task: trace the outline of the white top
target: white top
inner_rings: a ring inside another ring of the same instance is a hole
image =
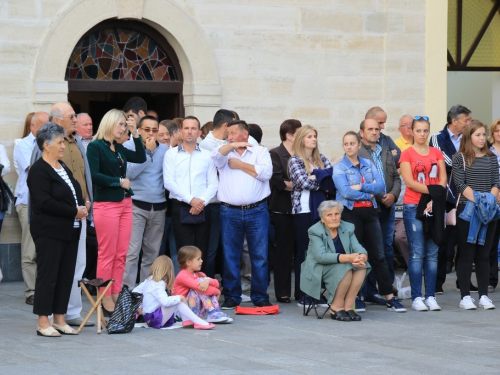
[[[212,131],[210,131],[207,135],[204,140],[202,140],[199,145],[201,149],[205,149],[211,152],[215,149],[219,147],[228,143],[226,139],[221,140],[214,137]],[[252,144],[254,146],[258,146],[258,142],[251,136],[249,136],[248,141],[248,143]]]
[[[139,293],[143,295],[143,299],[142,304],[144,313],[152,313],[160,307],[165,307],[177,305],[181,303],[180,296],[168,296],[165,283],[163,280],[157,282],[153,280],[151,275],[143,282],[133,289],[133,292]]]
[[[217,197],[220,201],[233,205],[245,205],[258,202],[270,195],[270,190],[269,181],[272,175],[273,171],[271,158],[269,152],[266,148],[259,146],[248,147],[241,156],[233,149],[226,157],[219,153],[220,146],[212,152],[212,159],[219,172],[219,189]],[[253,177],[239,169],[232,169],[227,165],[228,158],[237,158],[246,163],[254,165],[257,177]]]
[[[19,170],[18,164],[16,159],[14,157],[13,159],[13,163],[14,169],[18,175],[18,176],[20,175]],[[14,147],[18,145],[18,144],[23,140],[18,138],[14,140]]]
[[[75,201],[76,206],[78,207],[78,200],[77,198],[75,189],[65,169],[62,166],[59,170],[53,167],[54,171],[59,175],[70,188],[73,194]],[[79,228],[80,224],[78,220],[76,219],[75,218],[74,224],[74,228]]]
[[[3,176],[9,173],[10,173],[11,166],[10,168],[10,162],[7,155],[6,150],[4,146],[0,144],[0,164],[2,164],[4,166],[2,171],[1,176]]]
[[[178,146],[170,149],[165,153],[163,164],[163,170],[164,186],[170,193],[169,197],[189,204],[194,197],[204,200],[205,206],[209,204],[210,200],[214,197],[217,192],[219,183],[216,169],[207,150],[201,148],[197,144],[195,149],[191,154],[184,150],[182,141]]]
[[[27,178],[29,170],[32,152],[35,146],[37,147],[36,143],[36,139],[31,132],[30,134],[22,139],[14,148],[13,157],[17,166],[19,177],[16,186],[15,190],[17,195],[16,206],[19,204],[28,204],[29,197],[29,193],[27,185]]]

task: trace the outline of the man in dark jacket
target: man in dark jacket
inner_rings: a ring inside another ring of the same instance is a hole
[[[394,158],[395,163],[398,165],[401,151],[390,136],[386,135],[381,132],[385,127],[385,124],[387,120],[387,114],[382,108],[378,107],[371,107],[367,112],[364,119],[373,119],[377,121],[380,128],[379,137],[377,141],[382,147],[388,148],[391,152]]]
[[[450,108],[447,117],[447,123],[443,129],[431,136],[429,145],[438,149],[442,152],[444,157],[448,179],[447,194],[447,201],[449,208],[455,207],[458,195],[451,173],[452,169],[452,157],[458,151],[464,128],[470,123],[472,119],[470,110],[462,105],[455,105]],[[446,279],[446,273],[451,273],[453,265],[453,259],[455,255],[456,237],[456,226],[447,226],[445,235],[448,240],[440,246],[438,258],[438,267],[436,283],[436,294],[443,294],[442,286]],[[458,260],[458,251],[455,259]],[[474,287],[471,284],[471,292]]]
[[[379,218],[383,234],[384,242],[384,249],[392,283],[394,281],[394,270],[393,261],[394,257],[393,242],[395,222],[395,204],[401,191],[401,182],[393,156],[392,152],[386,147],[381,146],[377,141],[379,138],[381,129],[379,123],[374,119],[366,119],[360,123],[360,133],[362,141],[361,147],[359,151],[359,156],[370,160],[374,163],[381,175],[384,176],[385,192],[375,196],[379,211]],[[385,300],[377,296],[376,279],[373,271],[367,276],[367,282],[363,291],[365,301],[380,304],[385,304]]]

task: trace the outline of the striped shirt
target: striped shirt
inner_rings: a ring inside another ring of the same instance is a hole
[[[490,192],[493,187],[499,187],[499,165],[496,157],[486,155],[482,157],[476,157],[474,162],[469,168],[469,164],[466,160],[465,163],[462,153],[458,153],[453,156],[453,178],[458,192],[462,193],[469,186],[473,191],[482,192]],[[459,203],[463,204],[467,202],[467,199],[462,194]]]
[[[78,207],[78,202],[75,189],[66,171],[62,166],[61,169],[57,169],[53,167],[53,168],[58,175],[67,183],[71,190],[73,194],[75,201],[76,206]],[[74,228],[79,228],[80,224],[78,220],[76,219],[75,218],[74,224]]]

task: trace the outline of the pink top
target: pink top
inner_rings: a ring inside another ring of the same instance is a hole
[[[174,282],[173,291],[173,295],[183,295],[185,298],[191,289],[196,291],[201,294],[209,296],[216,295],[220,295],[219,284],[218,280],[211,278],[209,286],[205,292],[200,292],[198,284],[199,283],[198,278],[207,276],[201,272],[195,272],[195,275],[191,274],[186,270],[184,269],[179,272]]]

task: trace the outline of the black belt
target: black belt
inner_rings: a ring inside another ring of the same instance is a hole
[[[255,203],[244,205],[233,205],[223,202],[220,204],[229,208],[233,208],[237,209],[246,210],[254,208],[260,205],[261,203],[265,202],[267,198],[265,198]]]

